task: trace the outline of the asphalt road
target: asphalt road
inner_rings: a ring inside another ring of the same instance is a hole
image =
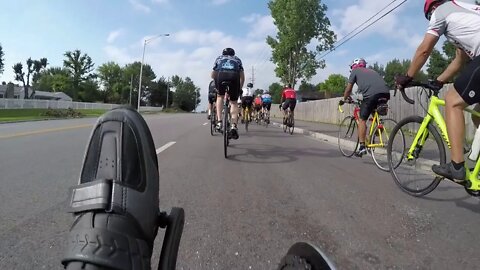
[[[173,206],[184,207],[186,214],[186,221],[177,264],[177,269],[275,269],[278,262],[292,244],[298,241],[310,241],[323,249],[340,269],[480,269],[479,246],[480,200],[468,196],[461,187],[445,182],[426,198],[414,198],[403,193],[396,187],[389,174],[377,170],[370,157],[348,159],[341,156],[336,146],[300,135],[287,135],[277,128],[252,125],[248,134],[240,127],[240,139],[231,143],[229,160],[223,157],[222,139],[219,135],[212,137],[204,115],[180,114],[146,115],[157,149],[167,144],[171,146],[159,154],[161,209],[168,210]],[[0,124],[0,269],[62,269],[60,262],[65,245],[65,237],[73,218],[66,212],[69,186],[76,185],[86,143],[95,119],[81,119],[9,124]],[[162,237],[162,232],[157,239],[153,265],[155,269]]]

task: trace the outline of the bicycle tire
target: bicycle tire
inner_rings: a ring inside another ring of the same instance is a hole
[[[228,103],[229,101],[225,99],[224,104],[224,113],[222,122],[223,124],[223,130],[224,148],[224,157],[227,158],[228,158],[228,153],[227,149],[229,142],[228,134],[229,132],[228,120],[229,110]]]
[[[246,132],[248,132],[249,120],[250,120],[249,117],[249,113],[250,113],[248,109],[245,109],[243,113],[244,113],[243,117],[245,124],[245,128]]]
[[[212,107],[211,113],[210,124],[210,128],[211,136],[214,136],[216,131],[215,128],[216,130],[216,120],[217,114],[216,116],[216,111],[215,106],[214,108],[212,104],[213,109]]]
[[[380,143],[380,139],[377,140],[379,134],[381,136],[381,140],[385,145],[382,147],[375,147],[370,149],[370,153],[374,162],[379,169],[387,172],[390,170],[387,155],[387,150],[388,142],[392,129],[397,125],[396,121],[390,118],[385,118],[381,120],[382,125],[381,130],[377,124],[372,135],[370,139],[370,144]],[[394,164],[394,169],[400,165],[400,161]],[[403,132],[400,130],[402,137],[404,141]]]
[[[427,157],[422,159],[418,163],[421,167],[424,167],[424,174],[427,174],[425,182],[429,183],[425,187],[419,188],[417,183],[415,183],[414,188],[411,188],[404,184],[401,178],[402,170],[407,169],[410,164],[414,163],[415,169],[417,166],[417,158],[412,162],[405,160],[405,154],[410,147],[411,143],[407,143],[407,138],[414,138],[419,131],[409,132],[406,126],[409,124],[416,124],[421,125],[424,118],[419,116],[411,116],[401,120],[393,129],[387,147],[387,155],[390,172],[395,183],[402,191],[410,195],[418,197],[426,195],[435,189],[443,178],[434,174],[431,170],[431,163],[444,164],[446,163],[446,155],[444,143],[437,129],[430,122],[427,126],[428,135],[426,142],[433,142],[436,144],[430,149],[438,150],[438,154],[433,154],[429,153],[429,148],[423,149],[425,145],[419,148],[417,155],[427,152]],[[393,150],[395,143],[395,139],[400,130],[403,137],[403,146],[400,144],[399,150]],[[419,170],[418,172],[416,171],[410,175],[421,177],[423,171]],[[421,181],[421,180],[415,181],[410,180],[406,182],[408,184]],[[399,163],[395,168],[396,161],[394,160],[400,158]],[[433,136],[433,141],[428,139],[430,134]],[[438,157],[439,161],[432,161],[434,157]],[[434,175],[434,179],[430,179],[430,175]]]
[[[359,140],[357,132],[356,133],[357,128],[357,124],[353,116],[346,116],[342,121],[339,127],[338,134],[338,143],[339,149],[343,156],[348,157],[352,157],[355,153],[357,149],[359,144]],[[357,138],[352,141],[344,138]],[[346,126],[346,130],[344,130],[345,128]]]
[[[290,135],[293,135],[294,131],[294,125],[295,125],[293,116],[290,112],[289,119],[289,131]]]
[[[284,122],[282,122],[283,128],[283,130],[285,134],[287,130],[287,118],[284,116],[282,121]]]

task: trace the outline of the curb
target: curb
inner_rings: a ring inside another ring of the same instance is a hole
[[[317,139],[335,146],[338,146],[338,139],[339,138],[328,135],[325,134],[304,129],[295,127],[293,132],[299,134],[303,135]],[[434,164],[438,164],[435,161],[426,159],[419,159],[421,160],[417,160],[417,164],[420,165],[420,169],[433,173],[431,170],[431,166]],[[282,128],[283,124],[276,122],[271,122],[273,126],[277,127]],[[371,153],[367,155],[371,156]]]

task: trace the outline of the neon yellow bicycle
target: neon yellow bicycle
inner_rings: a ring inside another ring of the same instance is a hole
[[[388,112],[387,98],[380,101],[371,118],[369,120],[371,123],[369,127],[365,146],[371,155],[373,160],[378,168],[384,171],[389,171],[389,166],[386,154],[386,149],[390,134],[394,126],[396,126],[397,122],[390,118],[383,118]],[[350,101],[345,103],[354,104],[353,114],[345,117],[340,124],[338,132],[338,141],[339,149],[343,156],[350,157],[356,153],[359,146],[358,130],[358,125],[360,110],[360,101]],[[345,102],[339,102],[338,110],[342,113],[344,112],[342,107]]]
[[[431,170],[432,164],[446,164],[446,158],[445,143],[449,149],[450,144],[444,119],[439,109],[439,106],[445,106],[445,101],[438,97],[440,89],[430,83],[411,82],[408,87],[421,87],[421,93],[425,93],[429,99],[429,104],[426,116],[422,117],[417,115],[410,116],[403,119],[393,128],[387,150],[387,155],[391,174],[395,182],[402,191],[414,196],[422,196],[427,194],[434,190],[444,178],[435,174]],[[479,178],[480,166],[480,159],[477,159],[475,167],[471,169],[466,166],[466,181],[452,181],[463,186],[468,194],[476,197],[480,196],[480,182]],[[409,98],[403,89],[399,89],[404,99],[409,103],[414,105],[415,101]],[[480,117],[480,113],[466,107],[465,111],[474,115]],[[393,166],[401,162],[400,166]],[[465,152],[469,152],[466,147]]]

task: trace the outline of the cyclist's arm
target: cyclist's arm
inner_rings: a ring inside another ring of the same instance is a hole
[[[216,72],[214,69],[211,73],[211,78],[214,79],[215,79],[216,75],[215,77],[216,74]]]
[[[423,67],[430,55],[434,47],[439,39],[439,36],[434,35],[430,33],[426,33],[422,42],[418,47],[412,60],[406,75],[410,77],[414,77],[417,72]]]
[[[445,82],[449,81],[454,75],[458,73],[465,63],[470,59],[468,55],[461,49],[457,48],[456,51],[456,56],[454,59],[443,72],[443,73],[438,76],[437,80],[444,83]]]
[[[348,97],[350,97],[351,94],[353,89],[353,85],[352,83],[348,83],[344,92],[344,97],[345,101]]]

